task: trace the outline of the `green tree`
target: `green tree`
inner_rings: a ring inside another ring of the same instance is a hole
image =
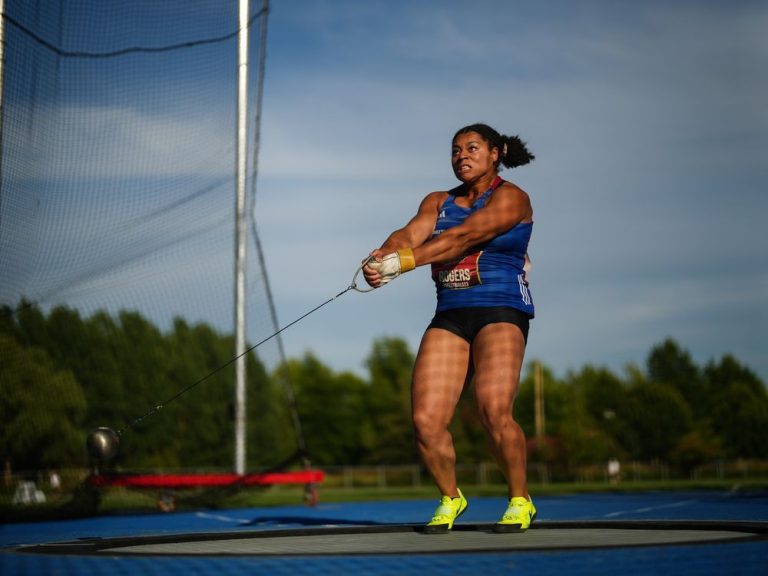
[[[13,308],[7,305],[0,305],[0,334],[8,336],[16,340],[20,340],[16,318],[17,311]]]
[[[709,414],[711,427],[722,442],[723,448],[728,457],[765,458],[768,454],[768,445],[765,440],[768,436],[768,396],[765,387],[753,372],[739,363],[734,357],[727,355],[718,363],[710,362],[705,369],[705,377],[711,390]]]
[[[233,367],[228,365],[234,354],[232,336],[221,336],[205,324],[190,326],[182,319],[175,319],[172,331],[166,335],[137,312],[121,311],[116,319],[103,311],[83,320],[78,311],[62,307],[55,307],[47,317],[36,306],[27,304],[4,318],[1,329],[26,347],[39,346],[54,368],[74,374],[89,402],[83,430],[104,426],[124,431],[120,451],[113,464],[118,467],[159,469],[182,466],[205,466],[230,467],[233,462],[234,427],[233,422]],[[248,466],[253,467],[272,465],[295,450],[296,444],[280,387],[272,380],[255,354],[247,355],[248,390],[247,417]]]
[[[369,390],[365,396],[366,414],[375,433],[371,438],[372,442],[366,461],[370,463],[387,463],[392,464],[414,462],[416,458],[411,420],[410,387],[414,362],[414,357],[405,341],[399,338],[381,338],[374,341],[372,350],[366,361],[370,376]]]
[[[371,435],[367,429],[368,418],[363,397],[366,392],[365,382],[350,373],[336,374],[311,354],[306,354],[302,360],[289,360],[277,370],[289,370],[291,379],[295,387],[298,408],[306,440],[309,456],[315,465],[358,464],[370,448],[363,445],[362,440]]]
[[[132,469],[162,469],[183,466],[230,467],[233,461],[233,366],[233,339],[204,324],[190,325],[176,318],[171,331],[164,333],[137,312],[122,311],[115,317],[100,311],[85,319],[78,311],[60,306],[45,314],[35,305],[24,301],[14,311],[5,305],[0,312],[0,450],[14,467],[64,466],[85,461],[83,445],[86,431],[99,425],[126,430],[115,465]],[[646,373],[631,365],[623,378],[604,368],[588,365],[559,381],[549,369],[543,367],[546,431],[540,447],[535,438],[534,363],[529,363],[518,390],[514,415],[528,436],[530,458],[552,462],[557,459],[569,466],[600,463],[612,456],[640,459],[667,458],[689,471],[717,456],[763,458],[768,456],[768,392],[756,375],[729,355],[700,369],[674,340],[669,339],[650,349]],[[309,454],[316,464],[404,463],[417,461],[410,415],[410,387],[414,356],[401,338],[376,339],[365,361],[370,377],[367,382],[350,373],[336,374],[310,354],[299,360],[290,360],[270,375],[255,352],[248,353],[247,432],[249,470],[272,466],[294,453],[299,444],[286,390],[290,377]],[[488,458],[485,435],[478,420],[470,382],[463,392],[451,427],[458,455],[464,462]],[[195,382],[194,390],[175,396]]]
[[[115,414],[114,424],[106,425],[127,429],[130,425],[130,433],[121,438],[121,450],[114,464],[124,464],[132,467],[151,468],[176,467],[182,464],[177,442],[176,425],[179,408],[178,402],[165,408],[164,402],[176,391],[170,384],[167,373],[170,354],[165,338],[155,326],[135,311],[121,311],[118,316],[119,328],[110,341],[117,363],[123,386],[123,396],[119,405],[126,408],[122,413]],[[152,417],[135,422],[151,408],[158,405],[162,407]]]
[[[168,405],[165,414],[159,413],[156,418],[168,420],[173,426],[171,442],[174,451],[180,454],[176,459],[183,466],[198,466],[231,468],[234,464],[234,429],[231,409],[233,398],[233,371],[231,366],[221,369],[233,356],[233,338],[224,337],[205,324],[188,325],[183,319],[175,318],[172,329],[166,336],[168,354],[163,371],[167,382],[165,391],[155,392],[155,398],[169,398],[176,394],[181,394],[176,401]],[[153,405],[148,397],[146,407]]]
[[[589,402],[590,386],[594,385],[593,379],[604,371],[588,367],[580,372],[569,372],[564,380],[565,405],[560,419],[553,422],[553,428],[560,441],[566,462],[569,466],[602,463],[615,454],[616,450],[612,439],[602,427],[603,413],[593,416]]]
[[[251,353],[248,357],[247,373],[248,377],[247,402],[247,414],[248,460],[257,468],[270,467],[287,460],[298,453],[299,445],[298,431],[294,425],[288,387],[295,388],[286,371],[268,374],[264,366],[255,354]]]
[[[547,462],[551,463],[562,457],[563,446],[559,439],[559,431],[568,408],[568,399],[567,390],[564,384],[556,378],[553,371],[539,360],[533,360],[527,364],[523,372],[514,404],[513,411],[514,418],[522,428],[527,438],[529,459],[541,462]],[[543,438],[536,438],[536,409],[535,386],[537,364],[541,364],[541,372],[543,388],[543,410],[544,414],[543,431]]]
[[[587,365],[578,372],[570,374],[569,383],[574,389],[575,398],[573,404],[577,418],[581,420],[585,436],[580,442],[586,444],[587,450],[581,450],[592,463],[604,462],[613,457],[624,458],[627,452],[625,446],[627,435],[625,416],[630,408],[626,388],[622,380],[607,368]],[[568,435],[580,436],[578,432],[571,430]]]
[[[124,389],[124,377],[119,359],[121,354],[119,343],[120,326],[106,312],[97,312],[85,321],[85,330],[80,335],[85,341],[83,357],[77,358],[63,358],[69,368],[75,372],[89,401],[89,408],[85,423],[89,430],[99,426],[120,427],[127,424],[126,418],[138,408],[143,406],[143,399],[127,394]],[[62,332],[61,337],[66,338],[66,334]]]
[[[36,348],[22,348],[17,342],[5,335],[0,335],[0,419],[4,423],[0,429],[0,451],[3,459],[17,469],[29,469],[83,465],[85,458],[85,437],[81,425],[86,409],[86,399],[78,383],[70,372],[57,369],[44,351]]]
[[[27,301],[22,301],[17,308],[15,313],[17,333],[16,339],[23,345],[29,347],[35,347],[44,350],[50,349],[50,338],[48,337],[47,324],[45,316],[37,306]]]
[[[700,369],[693,361],[688,351],[683,349],[673,339],[668,339],[660,344],[653,347],[649,353],[647,361],[648,377],[650,381],[670,386],[679,392],[690,407],[694,419],[699,419],[705,416],[707,408],[707,389]]]
[[[680,392],[673,387],[648,380],[638,369],[630,373],[631,381],[628,392],[627,430],[632,431],[629,440],[631,455],[635,458],[644,460],[668,458],[671,452],[683,436],[692,430],[692,421],[691,410]]]
[[[705,433],[698,429],[694,429],[680,438],[669,456],[671,462],[679,466],[686,475],[690,475],[697,467],[714,460],[722,455],[722,447],[719,441],[714,435]]]

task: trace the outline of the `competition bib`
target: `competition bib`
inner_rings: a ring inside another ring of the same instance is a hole
[[[440,264],[432,264],[432,278],[438,286],[449,289],[465,289],[482,283],[479,274],[479,260],[482,250],[464,257],[459,260]]]

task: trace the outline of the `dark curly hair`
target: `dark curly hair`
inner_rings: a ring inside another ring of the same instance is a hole
[[[525,143],[517,135],[513,136],[507,136],[501,134],[491,127],[482,123],[477,123],[460,128],[453,137],[454,141],[457,136],[471,132],[475,132],[488,142],[491,148],[496,147],[499,151],[499,160],[496,165],[500,163],[508,168],[512,168],[530,163],[535,157],[528,149]]]

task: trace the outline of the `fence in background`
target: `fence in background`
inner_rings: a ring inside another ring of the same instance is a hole
[[[625,482],[706,481],[732,481],[736,484],[746,481],[768,481],[768,460],[718,460],[700,466],[687,472],[661,461],[620,463],[618,474],[612,474],[608,465],[581,466],[568,470],[544,463],[528,462],[529,482],[533,484],[555,485],[559,483],[605,483],[607,487]],[[72,494],[89,472],[85,469],[66,469],[61,471],[5,472],[0,489],[0,506],[14,506],[63,500]],[[410,488],[433,485],[423,466],[415,465],[335,466],[321,467],[325,473],[323,488],[356,489],[371,489]],[[503,478],[494,463],[483,462],[476,464],[457,465],[458,482],[465,486],[491,486],[504,484]],[[210,470],[152,470],[153,473],[189,473],[212,472]],[[289,489],[274,485],[273,490]]]
[[[619,463],[618,473],[612,474],[607,463],[603,465],[580,466],[569,469],[545,463],[528,462],[528,479],[530,483],[539,484],[574,483],[618,483],[622,481],[713,480],[742,480],[768,478],[768,461],[754,460],[720,460],[697,467],[688,473],[662,461]],[[415,487],[432,484],[424,468],[418,465],[389,466],[344,466],[322,467],[326,474],[325,485],[329,487],[351,488],[362,487]],[[460,484],[483,486],[504,483],[504,479],[494,463],[483,462],[476,464],[457,465],[457,476]]]

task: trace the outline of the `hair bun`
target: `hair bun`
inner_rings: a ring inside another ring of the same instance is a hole
[[[505,167],[512,168],[530,163],[535,157],[528,149],[525,143],[516,134],[515,136],[501,136],[504,143],[501,156],[501,162]]]

